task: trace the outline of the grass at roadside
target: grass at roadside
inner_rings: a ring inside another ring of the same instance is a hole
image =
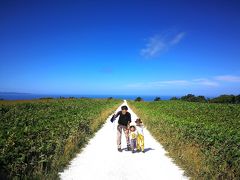
[[[53,179],[57,178],[57,174],[69,161],[88,141],[101,126],[109,115],[123,102],[119,100],[95,99],[55,99],[43,100],[21,101],[0,101],[0,177],[7,177],[13,179],[30,179],[34,178],[41,179]]]
[[[199,103],[194,103],[178,101],[161,101],[159,102],[128,102],[131,107],[143,120],[146,126],[157,140],[164,146],[169,153],[169,156],[173,157],[177,164],[179,164],[192,179],[240,179],[240,173],[239,167],[240,161],[240,105],[213,104]]]

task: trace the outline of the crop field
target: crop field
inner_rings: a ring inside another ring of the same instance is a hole
[[[220,104],[196,103],[177,101],[142,102],[132,102],[134,101],[128,103],[134,111],[142,118],[143,122],[153,135],[165,148],[169,153],[168,155],[172,157],[176,163],[180,165],[185,170],[186,174],[194,179],[240,179],[240,171],[239,167],[240,163],[240,105]]]
[[[101,126],[109,115],[120,105],[121,101],[112,99],[89,99],[84,98],[80,99],[55,99],[43,100],[21,101],[0,101],[0,177],[15,179],[53,179],[57,178],[57,174],[69,161],[87,142]]]

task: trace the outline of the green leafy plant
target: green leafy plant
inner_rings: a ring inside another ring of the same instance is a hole
[[[55,179],[59,170],[61,170],[78,151],[86,144],[88,140],[101,126],[109,115],[119,106],[121,102],[120,100],[94,99],[51,99],[27,101],[1,101],[0,106],[0,173],[1,177],[23,179],[30,177],[32,178],[49,179]]]
[[[141,118],[147,127],[158,141],[162,144],[179,165],[184,168],[187,174],[194,179],[239,179],[240,175],[239,167],[240,161],[240,106],[232,104],[220,104],[198,103],[179,101],[142,102],[138,103],[132,101],[128,103]]]

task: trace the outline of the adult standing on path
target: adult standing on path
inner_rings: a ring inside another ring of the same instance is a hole
[[[127,150],[130,150],[130,146],[129,133],[129,126],[131,122],[131,115],[128,111],[128,107],[125,105],[121,107],[121,111],[119,111],[115,116],[115,113],[111,119],[111,123],[112,122],[119,116],[118,124],[117,129],[117,143],[118,151],[120,152],[122,151],[121,147],[121,143],[122,131],[124,132],[127,144]]]

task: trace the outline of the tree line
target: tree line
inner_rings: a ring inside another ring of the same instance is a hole
[[[214,98],[207,98],[204,96],[196,96],[192,94],[188,94],[184,96],[177,98],[179,97],[173,97],[169,99],[172,100],[178,100],[192,102],[212,103],[221,103],[236,104],[240,104],[240,94],[235,96],[236,95],[228,95],[224,94]],[[134,100],[137,101],[144,101],[144,99],[140,97],[138,97]],[[153,100],[156,101],[161,101],[161,98],[159,97],[157,97]]]

